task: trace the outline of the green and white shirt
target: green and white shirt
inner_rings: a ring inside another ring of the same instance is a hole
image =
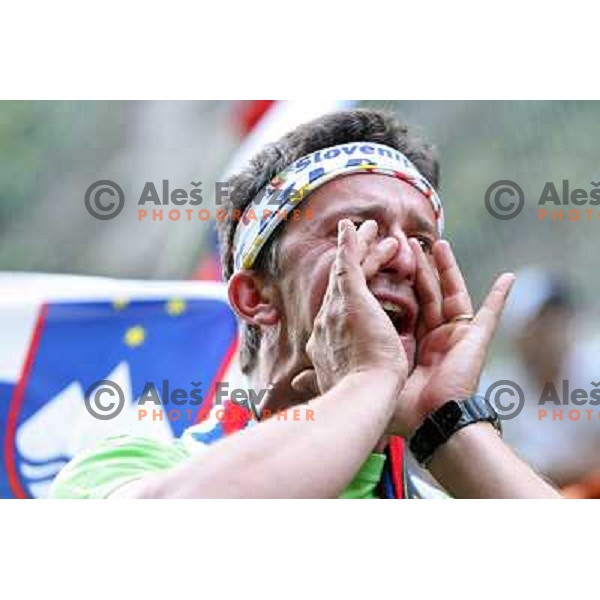
[[[79,454],[63,468],[53,483],[50,493],[50,498],[95,499],[106,498],[124,485],[149,475],[169,470],[187,460],[197,453],[205,450],[207,446],[191,438],[186,431],[180,439],[167,443],[148,438],[128,436],[110,437],[93,448]],[[362,499],[377,498],[376,488],[381,478],[386,456],[382,454],[371,454],[367,459],[352,481],[340,497],[348,499]]]

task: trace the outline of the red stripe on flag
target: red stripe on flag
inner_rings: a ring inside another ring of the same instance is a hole
[[[41,339],[42,332],[48,312],[48,304],[43,304],[40,309],[22,373],[19,381],[12,395],[7,421],[7,427],[6,436],[4,442],[5,460],[6,468],[9,484],[13,493],[16,498],[27,498],[28,496],[21,484],[16,465],[15,453],[16,451],[16,440],[15,438],[18,415],[22,404],[26,388]]]

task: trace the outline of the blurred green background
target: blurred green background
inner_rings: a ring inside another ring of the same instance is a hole
[[[54,101],[50,102],[0,102],[0,270],[47,271],[134,277],[181,278],[191,276],[204,253],[210,250],[209,224],[138,222],[134,205],[127,206],[119,218],[105,222],[93,220],[84,208],[83,197],[88,186],[97,179],[110,179],[119,183],[127,196],[139,193],[144,181],[169,179],[183,186],[201,178],[207,190],[223,171],[243,138],[234,118],[236,102],[149,101],[129,102]],[[596,257],[600,250],[600,219],[576,222],[537,221],[537,202],[546,181],[570,180],[570,186],[591,190],[591,181],[600,181],[600,102],[499,101],[388,101],[358,103],[393,110],[438,147],[442,166],[441,192],[447,215],[447,236],[454,244],[475,299],[480,299],[496,273],[535,264],[568,274],[597,318],[594,302],[597,294]],[[525,190],[526,209],[515,219],[503,221],[492,218],[484,206],[485,191],[493,182],[503,179],[514,180]]]

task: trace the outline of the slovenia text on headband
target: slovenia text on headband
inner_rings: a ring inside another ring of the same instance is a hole
[[[367,142],[353,142],[319,150],[296,160],[269,182],[264,190],[250,202],[238,222],[234,238],[234,271],[251,268],[264,245],[279,225],[284,221],[283,217],[296,208],[311,193],[324,184],[336,178],[350,174],[367,173],[382,174],[397,178],[411,185],[430,201],[434,212],[438,233],[442,236],[444,219],[442,203],[434,188],[405,155],[397,150],[385,145]]]

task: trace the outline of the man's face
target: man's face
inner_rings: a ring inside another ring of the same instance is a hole
[[[414,289],[416,262],[408,241],[412,237],[418,239],[427,255],[438,237],[433,210],[429,201],[409,184],[385,175],[359,174],[335,179],[315,191],[303,204],[303,219],[286,223],[281,240],[279,257],[282,275],[278,282],[283,304],[281,310],[285,318],[287,342],[294,352],[303,351],[312,331],[314,320],[321,306],[327,286],[330,270],[337,249],[337,224],[343,217],[352,220],[357,227],[366,220],[373,218],[379,225],[379,238],[394,236],[399,242],[398,252],[368,283],[369,288],[382,305],[391,319],[400,337],[412,370],[416,345],[415,334],[419,308]],[[312,211],[312,220],[305,219],[307,209]]]

